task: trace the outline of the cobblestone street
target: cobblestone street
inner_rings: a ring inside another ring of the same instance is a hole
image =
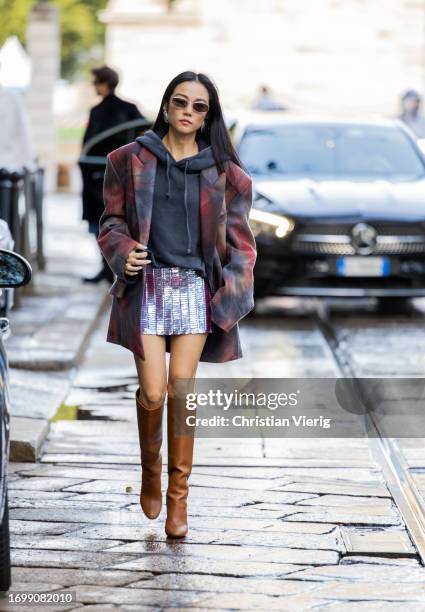
[[[0,0],[0,109],[0,479],[0,612],[242,612],[425,612],[425,1],[334,0],[325,2],[272,0],[238,2],[205,0]]]
[[[10,492],[13,576],[13,590],[51,590],[65,588],[76,591],[77,602],[57,609],[111,610],[200,609],[358,610],[359,605],[366,610],[424,610],[424,571],[399,513],[365,439],[197,439],[189,499],[189,533],[184,541],[169,541],[164,533],[165,507],[156,521],[148,521],[137,502],[140,488],[140,461],[134,403],[135,367],[130,352],[105,342],[107,313],[103,316],[62,408],[75,418],[54,420],[39,463],[12,463],[10,467]],[[278,376],[335,376],[333,359],[317,330],[303,317],[292,316],[284,319],[272,317],[246,320],[241,327],[245,358],[226,365],[199,364],[197,376]],[[167,449],[164,441],[163,493],[167,482]],[[18,605],[10,606],[4,610],[19,610]]]

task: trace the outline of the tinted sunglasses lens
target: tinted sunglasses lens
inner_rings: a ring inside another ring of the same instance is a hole
[[[187,101],[184,99],[176,97],[173,97],[172,100],[173,103],[176,107],[181,109],[186,108],[187,104]]]
[[[207,112],[209,107],[208,106],[208,105],[202,102],[196,102],[193,104],[193,108],[196,112],[201,113]]]

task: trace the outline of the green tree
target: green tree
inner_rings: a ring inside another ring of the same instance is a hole
[[[104,25],[98,21],[97,12],[105,7],[108,0],[50,0],[60,8],[61,47],[61,75],[66,78],[72,78],[82,70],[85,72],[94,62],[91,56],[91,52],[96,46],[103,45],[104,37]],[[25,37],[28,14],[31,8],[36,2],[32,0],[0,0],[0,46],[10,35],[17,35],[22,44],[26,43]]]

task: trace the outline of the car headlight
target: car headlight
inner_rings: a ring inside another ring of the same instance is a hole
[[[284,238],[293,230],[294,226],[293,220],[283,215],[279,215],[255,208],[251,208],[249,219],[254,235],[258,235],[260,233],[265,233],[280,238]]]

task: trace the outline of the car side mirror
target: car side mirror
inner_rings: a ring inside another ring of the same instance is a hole
[[[28,261],[24,257],[17,253],[4,249],[0,249],[0,288],[13,288],[23,286],[30,282],[32,275],[32,269]]]

